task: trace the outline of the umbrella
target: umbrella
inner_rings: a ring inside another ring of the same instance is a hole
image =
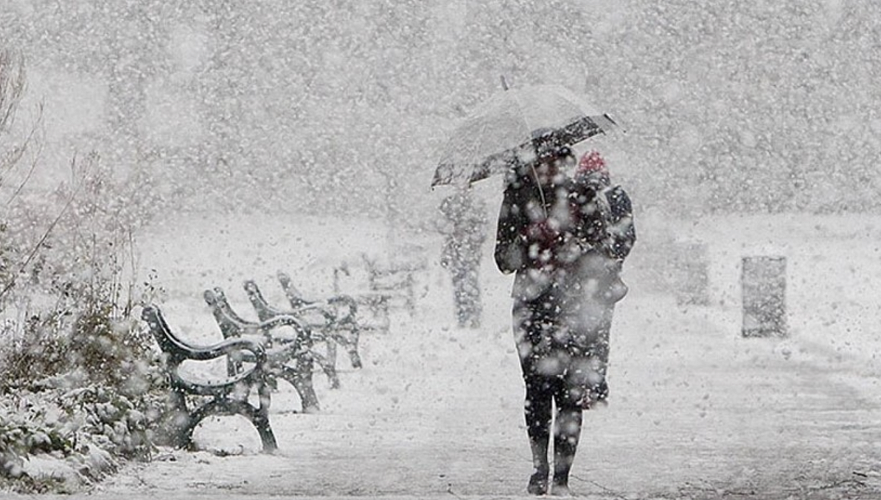
[[[561,85],[536,85],[518,89],[506,90],[495,95],[481,105],[458,126],[442,149],[432,186],[459,183],[471,183],[508,170],[519,164],[528,164],[534,161],[543,144],[571,145],[607,131],[617,124],[607,115],[600,113],[582,98]]]

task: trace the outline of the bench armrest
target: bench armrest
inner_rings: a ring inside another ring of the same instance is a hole
[[[255,339],[243,337],[226,339],[216,344],[204,346],[189,345],[189,350],[185,355],[186,359],[201,361],[215,359],[226,355],[230,355],[244,351],[250,351],[250,354],[257,364],[265,363],[266,355],[265,349],[261,343]]]

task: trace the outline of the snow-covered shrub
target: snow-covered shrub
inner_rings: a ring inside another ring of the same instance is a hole
[[[150,427],[158,412],[152,409],[161,406],[161,398],[146,392],[139,396],[131,395],[124,395],[110,387],[98,385],[92,385],[62,393],[56,401],[67,416],[66,420],[75,428],[76,442],[78,446],[96,446],[119,457],[144,459],[150,456],[153,448]]]
[[[73,449],[73,444],[66,429],[58,420],[50,416],[49,406],[38,403],[37,399],[21,395],[16,397],[5,396],[0,399],[0,478],[11,479],[21,479],[27,476],[24,469],[24,460],[30,455],[38,453],[52,453],[57,452],[63,455],[69,454]]]
[[[160,402],[151,403],[149,394],[139,397],[121,395],[111,387],[88,385],[72,388],[46,388],[38,392],[24,391],[0,396],[0,490],[6,488],[22,491],[70,491],[73,485],[65,484],[60,478],[29,473],[31,457],[50,456],[74,473],[74,483],[87,484],[99,480],[119,467],[119,458],[147,458],[152,450],[149,427],[150,417],[140,408],[148,408]],[[66,380],[55,379],[55,384],[69,386],[76,384],[75,375],[69,375]]]
[[[158,378],[150,338],[135,317],[135,305],[143,298],[133,270],[133,234],[146,217],[139,208],[145,199],[138,194],[138,185],[117,181],[94,153],[72,161],[70,181],[51,192],[26,189],[29,172],[21,164],[28,142],[8,148],[13,141],[0,141],[0,168],[6,176],[0,177],[0,191],[6,204],[0,213],[0,425],[0,491],[11,489],[23,491],[64,490],[57,479],[28,474],[28,465],[34,458],[48,456],[67,464],[79,482],[93,482],[115,468],[120,458],[148,458],[152,449],[151,422],[158,418],[162,397],[151,392]],[[0,50],[0,138],[7,139],[4,117],[13,116],[23,84],[24,72],[10,69],[13,60]],[[20,172],[22,181],[7,182]]]
[[[66,211],[49,223],[53,229],[42,237],[38,271],[27,266],[10,288],[4,341],[0,343],[0,393],[12,398],[25,391],[51,408],[61,426],[59,432],[70,444],[66,449],[45,449],[28,443],[41,443],[40,437],[55,429],[54,424],[35,416],[28,427],[16,426],[18,438],[0,451],[9,467],[7,476],[15,478],[23,460],[35,454],[55,452],[76,471],[80,482],[93,482],[115,468],[120,458],[147,459],[153,450],[151,423],[159,418],[162,396],[154,391],[160,376],[154,359],[153,340],[135,317],[135,305],[141,300],[140,289],[129,273],[132,225],[118,212],[106,209],[125,197],[125,191],[108,180],[106,173],[97,168],[84,174],[82,188],[58,195],[65,203]],[[22,230],[35,219],[37,227],[46,227],[45,214],[54,213],[37,203],[26,206],[22,202],[8,225]],[[33,478],[25,481],[18,477],[17,488],[29,489]],[[8,315],[8,311],[20,307],[18,314]]]
[[[19,199],[7,216],[7,229],[16,233],[18,246],[33,249],[22,253],[40,256],[18,264],[19,269],[6,285],[7,291],[2,299],[6,309],[5,342],[0,342],[0,371],[5,376],[0,383],[0,388],[31,386],[42,378],[79,370],[87,374],[89,382],[114,386],[137,383],[138,361],[145,359],[150,350],[151,340],[142,330],[133,315],[135,305],[140,300],[139,289],[127,267],[132,264],[131,254],[133,223],[127,214],[108,208],[121,203],[128,193],[117,184],[112,183],[107,172],[97,167],[97,158],[93,158],[82,173],[77,188],[59,188],[55,198]]]
[[[10,392],[27,386],[40,380],[48,375],[52,375],[64,369],[67,365],[67,342],[59,333],[59,324],[61,320],[58,314],[41,316],[37,314],[29,317],[20,328],[13,323],[8,324],[2,335],[2,344],[0,348],[0,393]]]

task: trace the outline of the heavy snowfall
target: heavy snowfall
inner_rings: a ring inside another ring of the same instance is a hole
[[[881,115],[881,5],[871,0],[788,0],[784,2],[585,0],[516,1],[414,0],[317,1],[5,0],[0,2],[0,481],[0,496],[15,498],[272,498],[530,498],[536,493],[602,499],[881,499],[881,308],[876,295],[881,273]],[[535,464],[524,416],[524,383],[512,315],[514,276],[499,271],[496,239],[512,162],[542,163],[536,130],[568,139],[561,177],[574,177],[591,151],[599,151],[612,182],[628,192],[637,239],[620,272],[628,292],[614,307],[602,404],[587,404],[568,488],[532,489]],[[211,414],[181,435],[181,416],[170,410],[183,388],[168,374],[176,356],[195,353],[182,370],[205,394],[185,396],[191,405],[217,398],[223,408],[254,408],[246,415]],[[552,130],[522,109],[548,109],[541,92],[552,87],[591,105],[575,132]],[[179,346],[163,345],[150,311],[159,311]],[[760,293],[776,294],[772,315],[754,311]],[[514,96],[534,96],[513,111],[493,105]],[[775,271],[749,274],[755,261],[776,263]],[[237,317],[222,319],[219,297]],[[251,280],[272,308],[261,308]],[[216,384],[236,380],[221,397]],[[257,429],[272,429],[272,447]]]

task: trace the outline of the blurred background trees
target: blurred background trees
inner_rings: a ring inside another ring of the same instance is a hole
[[[556,81],[585,94],[621,121],[628,133],[602,139],[620,181],[629,184],[639,207],[657,206],[680,213],[877,210],[878,107],[879,33],[871,24],[881,8],[868,0],[845,1],[795,0],[742,4],[727,2],[572,0],[499,2],[372,0],[356,3],[266,0],[244,4],[227,0],[185,2],[90,0],[70,3],[15,0],[0,7],[3,39],[23,51],[33,71],[29,102],[46,99],[47,157],[95,149],[118,178],[132,178],[158,195],[156,202],[177,209],[265,210],[341,214],[369,213],[417,221],[430,217],[437,201],[427,196],[437,145],[472,107],[499,89],[500,74],[514,86]],[[57,179],[60,161],[44,174]]]

